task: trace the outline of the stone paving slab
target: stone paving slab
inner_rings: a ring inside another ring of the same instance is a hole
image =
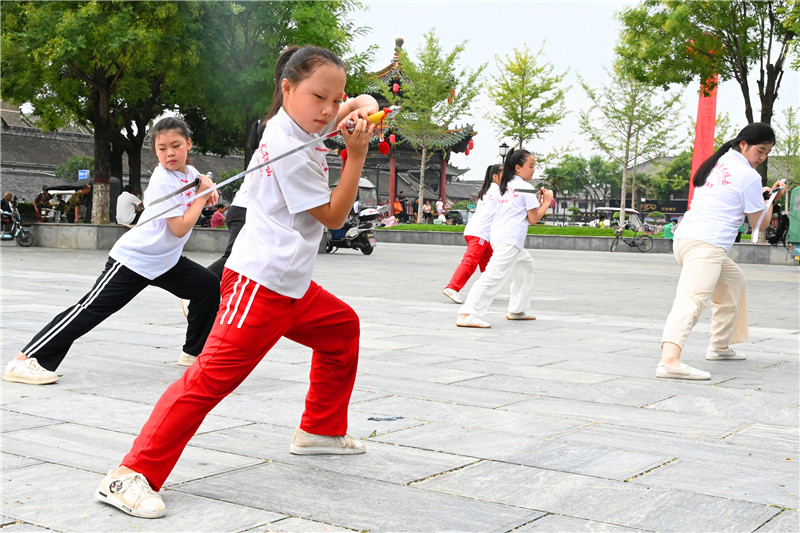
[[[438,424],[430,424],[379,436],[374,439],[419,449],[430,449],[482,459],[488,459],[529,466],[619,480],[634,477],[670,461],[670,457],[612,449],[589,445],[578,445],[539,438],[479,430],[475,430]]]
[[[177,491],[165,490],[169,504],[167,517],[156,520],[151,520],[132,517],[94,499],[93,495],[103,475],[53,464],[43,464],[26,468],[3,472],[4,503],[2,515],[37,526],[55,530],[93,533],[102,531],[129,532],[151,531],[156,532],[216,532],[220,531],[241,532],[257,527],[266,528],[269,523],[287,517],[282,514],[245,506],[236,506],[214,497],[203,497]],[[64,491],[65,486],[74,487],[74,491]]]
[[[185,370],[175,364],[183,342],[185,318],[178,298],[152,287],[75,344],[60,368],[58,384],[40,387],[2,383],[0,412],[2,479],[2,531],[390,531],[394,532],[523,531],[798,531],[800,372],[800,311],[796,305],[775,306],[775,280],[781,280],[781,301],[800,302],[797,268],[742,264],[747,281],[751,342],[737,346],[749,359],[729,364],[704,361],[709,336],[709,313],[705,313],[687,342],[686,361],[713,373],[711,382],[676,382],[654,378],[661,329],[673,299],[679,271],[671,256],[534,250],[537,283],[533,299],[534,322],[519,323],[503,319],[508,300],[505,288],[486,316],[494,327],[480,331],[454,327],[458,307],[440,293],[464,249],[383,243],[369,258],[351,250],[318,257],[315,280],[355,308],[362,324],[360,370],[351,400],[349,432],[366,443],[367,454],[355,457],[293,457],[287,449],[302,412],[308,384],[310,349],[284,339],[278,342],[241,386],[213,410],[167,481],[164,496],[169,514],[164,520],[137,520],[92,499],[103,472],[119,463],[162,391]],[[0,256],[0,350],[4,365],[37,330],[91,286],[106,262],[103,252],[4,247]],[[217,255],[189,253],[200,264],[210,264]]]
[[[736,434],[730,435],[724,439],[681,435],[673,433],[615,426],[603,424],[592,424],[566,431],[556,436],[558,440],[596,445],[605,447],[665,455],[678,458],[715,463],[731,464],[756,470],[799,476],[800,465],[797,460],[798,452],[789,455],[771,448],[755,445],[741,444],[733,439]]]
[[[800,492],[800,478],[794,473],[783,474],[763,472],[756,473],[753,469],[739,468],[733,462],[724,465],[702,461],[678,460],[636,478],[631,482],[653,487],[676,488],[689,492],[714,495],[730,499],[781,506],[793,509],[797,505]]]
[[[178,490],[259,509],[286,509],[290,515],[317,520],[357,530],[382,531],[489,531],[501,528],[524,518],[531,519],[544,513],[439,493],[315,469],[281,464],[274,462],[195,482],[183,484]],[[241,487],[262,486],[263,490],[241,490]]]
[[[487,461],[420,483],[424,488],[529,509],[533,509],[585,519],[591,519],[627,527],[661,531],[752,531],[780,511],[773,507],[673,490],[660,489],[580,475]],[[503,483],[491,482],[502,478]]]

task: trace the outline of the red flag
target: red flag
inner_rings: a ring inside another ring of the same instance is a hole
[[[715,73],[713,82],[714,86],[709,92],[706,87],[702,87],[699,98],[696,125],[696,130],[694,147],[691,168],[687,209],[690,209],[692,199],[694,191],[693,178],[695,173],[701,164],[714,153],[714,140],[716,120],[716,105],[718,77]]]

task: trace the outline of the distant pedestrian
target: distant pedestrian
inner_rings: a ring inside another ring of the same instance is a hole
[[[137,196],[133,194],[133,189],[130,184],[126,184],[123,188],[123,192],[118,196],[116,206],[116,218],[118,224],[129,225],[135,225],[143,212],[144,204]]]
[[[54,383],[59,378],[55,372],[74,342],[124,306],[149,285],[160,287],[179,297],[190,300],[185,343],[181,359],[194,357],[200,352],[212,325],[219,302],[219,287],[216,278],[205,268],[181,255],[183,248],[207,200],[216,202],[215,194],[195,200],[195,192],[190,190],[159,205],[158,209],[174,206],[174,210],[153,221],[135,227],[120,237],[111,250],[103,272],[89,292],[75,304],[57,316],[37,334],[6,367],[3,380],[35,385]],[[190,132],[184,122],[176,118],[165,118],[156,123],[150,133],[154,150],[159,162],[151,177],[145,196],[145,204],[175,190],[199,177],[200,183],[197,192],[201,192],[214,184],[186,162],[191,145]]]
[[[222,203],[215,205],[215,211],[211,218],[210,225],[211,228],[220,228],[226,226],[226,220],[225,213],[228,208]]]
[[[537,193],[531,184],[535,169],[535,157],[524,148],[507,153],[504,163],[499,188],[500,197],[490,231],[493,254],[484,272],[471,289],[466,301],[462,306],[456,324],[461,327],[490,328],[491,324],[481,319],[507,280],[511,280],[510,297],[506,318],[510,320],[535,320],[534,316],[528,313],[530,306],[530,291],[533,285],[535,262],[524,246],[528,225],[535,224],[543,217],[550,206],[553,194],[550,190],[542,189]]]
[[[79,218],[79,210],[81,205],[84,204],[84,197],[91,192],[91,188],[89,184],[85,184],[81,189],[75,191],[67,202],[69,210],[67,212],[67,223],[77,223]]]
[[[704,308],[711,302],[711,339],[704,358],[711,361],[743,360],[746,355],[734,351],[730,345],[749,341],[745,283],[743,272],[727,254],[733,244],[745,215],[754,231],[764,229],[771,219],[771,205],[760,228],[756,228],[759,217],[765,208],[760,174],[755,170],[766,158],[776,142],[772,127],[763,123],[748,124],[733,140],[725,143],[698,168],[693,178],[694,190],[691,208],[685,215],[675,233],[673,246],[675,258],[682,268],[673,305],[665,323],[661,345],[661,358],[656,370],[656,377],[695,380],[709,380],[711,374],[681,362],[683,347]],[[776,194],[776,201],[784,195],[785,189]],[[778,188],[781,182],[776,182],[772,189]]]
[[[34,207],[36,214],[37,222],[44,222],[43,210],[48,210],[52,208],[50,202],[52,198],[48,190],[47,186],[42,186],[42,192],[37,195],[34,200]]]
[[[674,239],[674,231],[677,226],[678,218],[672,218],[669,223],[664,226],[663,231],[663,238],[670,239]]]
[[[490,231],[500,196],[498,184],[501,178],[502,166],[498,164],[488,166],[483,184],[477,196],[477,203],[475,212],[469,219],[464,231],[464,237],[467,243],[467,249],[461,261],[442,293],[457,304],[463,304],[463,299],[459,292],[467,282],[478,267],[483,273],[492,255],[492,247],[490,243]]]

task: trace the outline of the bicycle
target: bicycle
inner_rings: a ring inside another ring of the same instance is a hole
[[[634,231],[634,236],[631,238],[627,238],[623,236],[624,229],[632,229],[627,222],[623,228],[617,224],[614,229],[615,235],[610,248],[611,253],[615,251],[620,240],[628,244],[631,248],[635,247],[644,252],[651,250],[653,246],[653,238],[646,234],[638,234],[638,229]]]

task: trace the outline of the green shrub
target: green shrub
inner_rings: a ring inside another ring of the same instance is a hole
[[[661,220],[665,220],[665,216],[662,212],[655,210],[646,215],[656,221]]]
[[[451,208],[453,210],[464,210],[468,209],[467,204],[470,203],[468,200],[463,200],[454,204]]]
[[[71,182],[78,181],[78,170],[89,170],[89,181],[91,183],[94,166],[94,158],[87,156],[80,156],[70,158],[64,163],[58,166],[53,174],[61,180]]]
[[[580,208],[576,206],[572,206],[567,209],[570,213],[570,215],[569,216],[571,220],[577,220],[582,216],[582,212]]]

